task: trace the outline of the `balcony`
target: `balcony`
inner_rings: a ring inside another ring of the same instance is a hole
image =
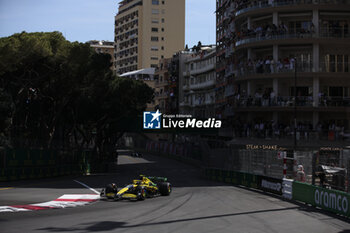
[[[320,31],[319,36],[321,38],[350,38],[350,34],[348,30],[348,28],[338,27],[320,27]]]
[[[268,76],[280,74],[295,73],[294,65],[296,64],[290,62],[286,62],[281,60],[274,64],[266,65],[266,61],[263,61],[261,65],[257,65],[256,62],[244,63],[239,64],[237,69],[235,73],[238,78],[243,78],[253,76]],[[350,71],[350,64],[346,62],[330,62],[326,63],[320,63],[318,72],[325,73],[334,73],[341,77],[347,77]],[[297,73],[299,74],[301,73],[314,72],[313,62],[297,62]]]
[[[310,33],[304,32],[306,33],[289,33],[273,35],[267,35],[265,34],[264,36],[260,35],[253,35],[244,37],[240,39],[235,43],[236,47],[241,46],[246,44],[255,43],[263,41],[273,40],[277,40],[296,39],[300,39],[315,38],[317,34],[308,32]]]
[[[235,98],[233,103],[235,108],[252,108],[257,110],[260,108],[292,108],[294,107],[294,96],[283,96],[263,98],[262,96],[254,96],[256,97],[245,98],[247,97],[239,98]],[[296,107],[308,107],[310,108],[319,107],[323,108],[328,107],[350,107],[350,97],[335,97],[337,96],[323,97],[318,99],[318,105],[314,100],[312,96],[298,96],[296,99]]]
[[[155,99],[165,99],[169,97],[169,93],[165,92],[161,93],[156,93],[155,95]]]
[[[195,75],[207,72],[214,69],[215,68],[215,64],[213,63],[214,64],[210,64],[206,66],[200,68],[196,68],[196,69],[190,71],[191,76],[192,75]]]
[[[190,86],[189,86],[191,90],[194,90],[203,89],[215,86],[215,80],[210,80],[206,81],[202,83],[194,84],[190,84]]]
[[[185,91],[189,91],[190,90],[190,86],[188,84],[184,84],[186,85],[183,85],[183,90]]]
[[[208,105],[215,104],[215,100],[214,99],[210,100],[211,99],[204,100],[198,99],[196,100],[195,100],[192,106],[195,107],[199,106],[203,106]]]
[[[190,105],[190,103],[186,101],[182,102],[178,105],[181,107],[189,107]]]
[[[248,12],[253,11],[260,9],[273,8],[287,6],[309,5],[311,7],[317,5],[333,4],[340,5],[346,5],[350,4],[350,0],[338,0],[330,2],[326,0],[300,0],[286,1],[282,0],[282,1],[275,0],[275,1],[266,2],[264,3],[260,1],[252,1],[246,4],[243,0],[241,4],[237,6],[235,15],[236,17]]]
[[[254,62],[244,63],[240,63],[237,68],[236,73],[237,77],[243,77],[261,75],[281,74],[284,73],[294,73],[295,71],[295,63],[288,60],[288,62],[284,60],[279,60],[277,63],[273,64],[266,64],[266,61],[261,61],[261,65],[257,64],[258,62],[259,61]],[[314,65],[310,62],[297,62],[297,71],[298,73],[303,72],[312,72],[313,66]]]
[[[187,70],[183,72],[183,76],[190,76],[190,72]]]

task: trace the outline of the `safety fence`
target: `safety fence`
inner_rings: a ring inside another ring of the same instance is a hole
[[[184,162],[188,162],[194,164],[199,164],[197,163],[203,160],[201,151],[199,147],[194,145],[189,144],[185,144],[166,142],[148,141],[146,144],[146,151],[149,152],[155,153],[159,155],[170,157],[180,160]]]
[[[92,156],[92,151],[61,151],[53,150],[31,149],[4,149],[0,151],[0,181],[9,181],[40,178],[61,176],[66,175],[81,174],[90,173],[90,160]]]
[[[286,199],[299,201],[338,214],[345,216],[350,217],[349,203],[350,199],[350,195],[344,192],[320,187],[295,181],[290,179],[280,179],[240,172],[213,168],[205,168],[205,175],[208,179],[227,183],[237,185],[241,185],[250,188],[258,189],[262,191],[279,195]]]

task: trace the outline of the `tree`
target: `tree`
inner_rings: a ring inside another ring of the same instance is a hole
[[[142,82],[115,76],[110,69],[110,55],[95,53],[88,44],[67,41],[60,32],[42,33],[27,33],[23,32],[6,38],[0,38],[0,87],[7,92],[0,96],[1,129],[11,129],[4,137],[10,138],[13,147],[39,147],[43,148],[62,147],[66,145],[81,148],[93,145],[97,156],[101,158],[106,157],[117,140],[123,132],[120,121],[121,117],[134,117],[140,114],[146,108],[146,103],[152,100],[153,90]],[[9,109],[9,114],[5,116],[6,109]]]

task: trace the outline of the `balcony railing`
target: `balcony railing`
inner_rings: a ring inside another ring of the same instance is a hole
[[[238,16],[242,14],[247,12],[252,11],[259,9],[270,8],[274,7],[289,6],[304,5],[309,4],[307,5],[324,4],[336,4],[341,5],[346,4],[350,4],[350,0],[336,0],[332,1],[324,0],[288,0],[290,1],[282,0],[276,0],[274,1],[250,1],[247,3],[242,3],[237,6],[235,15]]]
[[[267,64],[266,65],[266,61],[262,61],[261,63],[257,64],[257,62],[255,62],[239,64],[238,67],[236,74],[237,74],[237,77],[243,77],[253,75],[265,74],[286,73],[290,73],[295,72],[295,62],[290,62],[280,61],[276,63],[272,64],[271,63]],[[312,72],[313,64],[310,62],[297,62],[297,72]]]
[[[296,63],[285,63],[284,61],[271,64],[266,64],[266,61],[262,61],[261,65],[257,65],[257,62],[245,63],[240,63],[237,67],[236,73],[237,77],[242,77],[260,75],[272,74],[281,73],[291,73],[295,72],[294,65]],[[318,72],[341,73],[350,73],[350,62],[330,62],[324,63],[320,63]],[[313,62],[297,62],[297,73],[306,72],[314,72],[313,67]]]
[[[190,75],[194,75],[206,72],[211,70],[215,68],[215,64],[212,63],[212,64],[207,65],[203,67],[197,68],[190,71]]]
[[[346,27],[320,27],[320,30],[319,37],[324,38],[350,38],[350,35],[348,26]]]
[[[194,84],[190,84],[190,89],[196,90],[198,89],[202,89],[212,86],[216,85],[215,84],[215,80],[210,80],[200,83]]]
[[[258,35],[248,36],[238,40],[235,44],[237,46],[238,46],[250,43],[254,43],[262,41],[271,40],[291,39],[306,38],[311,38],[315,37],[315,34],[310,32],[301,32],[299,33],[290,33],[274,35],[263,35],[265,36]]]
[[[268,97],[258,96],[260,97],[239,98],[235,98],[233,103],[235,107],[294,107],[294,96],[288,96]],[[300,107],[332,107],[330,106],[337,107],[350,107],[350,97],[340,97],[334,96],[326,97],[322,97],[318,99],[318,106],[317,105],[312,96],[298,96],[296,99],[296,106]]]
[[[349,61],[347,62],[324,62],[320,63],[320,72],[338,73],[349,73],[350,71],[350,63]]]

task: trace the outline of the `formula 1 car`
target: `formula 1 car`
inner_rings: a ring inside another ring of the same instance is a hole
[[[117,187],[114,183],[107,185],[107,187],[101,191],[100,196],[104,198],[116,200],[128,199],[131,200],[143,200],[147,198],[154,197],[162,195],[163,196],[169,196],[172,190],[171,183],[167,182],[167,178],[163,177],[148,177],[141,174],[139,180],[133,180],[133,183],[126,186],[118,191]]]

